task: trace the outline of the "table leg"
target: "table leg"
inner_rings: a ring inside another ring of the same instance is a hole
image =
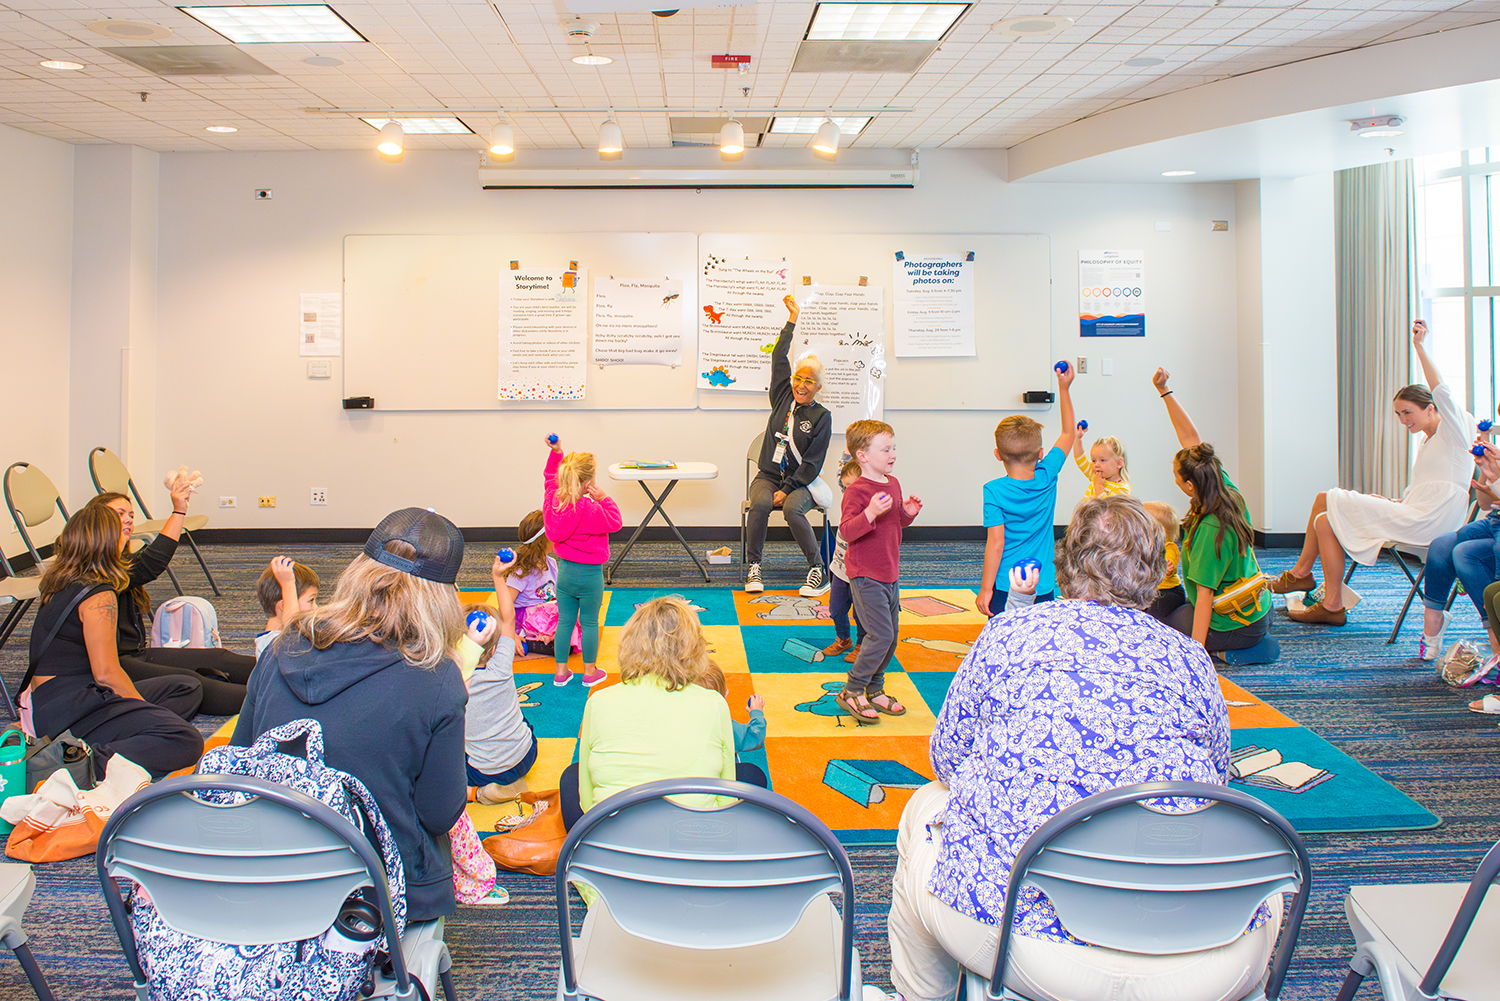
[[[661,511],[663,502],[679,481],[675,480],[669,481],[667,486],[659,498],[652,494],[645,481],[637,480],[639,486],[654,503],[624,547],[605,572],[605,584],[612,584],[614,574],[625,557],[633,547],[646,527],[658,511]]]
[[[706,583],[710,581],[710,577],[706,569],[698,559],[693,551],[667,513],[663,507],[660,512],[663,518],[676,536],[679,542],[698,568]]]

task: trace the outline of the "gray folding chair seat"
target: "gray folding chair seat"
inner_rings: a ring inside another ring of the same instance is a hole
[[[1337,1001],[1350,1001],[1365,977],[1375,973],[1386,1001],[1415,1001],[1435,998],[1476,1000],[1500,997],[1500,954],[1494,946],[1500,934],[1500,893],[1492,886],[1500,869],[1499,844],[1487,853],[1471,883],[1398,884],[1351,887],[1345,901],[1346,915],[1357,946]]]
[[[1228,787],[1194,782],[1159,782],[1122,787],[1092,795],[1051,817],[1022,845],[1013,865],[993,970],[965,972],[968,999],[1024,998],[1004,982],[1017,897],[1023,886],[1035,886],[1046,894],[1064,928],[1082,941],[1106,949],[1146,955],[1177,955],[1227,946],[1244,934],[1262,903],[1277,894],[1295,894],[1262,983],[1245,998],[1275,1001],[1292,957],[1311,886],[1311,863],[1301,838],[1284,818],[1258,799]],[[1193,813],[1165,813],[1142,804],[1142,799],[1191,798],[1212,800],[1207,806]]]
[[[127,468],[111,450],[102,446],[92,449],[89,455],[90,474],[97,494],[111,492],[133,497],[136,508],[145,519],[134,523],[132,538],[150,540],[161,532],[168,519],[153,519]],[[221,594],[191,533],[207,526],[209,517],[201,514],[185,517],[182,536],[189,544],[216,596]],[[169,568],[168,572],[174,584],[179,584]],[[181,585],[177,585],[178,594],[182,594]]]
[[[38,998],[42,1001],[54,1001],[54,995],[27,944],[27,937],[22,926],[22,920],[35,891],[35,877],[30,866],[25,864],[6,862],[0,864],[0,942],[13,951]]]
[[[557,894],[562,963],[558,990],[565,1001],[671,1001],[703,998],[707,984],[714,998],[742,1001],[847,1001],[862,994],[862,977],[853,939],[853,879],[846,854],[831,831],[800,805],[759,787],[713,779],[672,779],[643,784],[604,800],[577,822],[559,854]],[[576,940],[572,937],[568,883],[587,885],[597,893]],[[724,809],[700,810],[678,805],[664,797],[692,794],[738,797],[741,801]]]
[[[27,548],[39,574],[46,563],[33,539],[33,529],[51,522],[56,513],[60,513],[65,524],[69,514],[54,484],[47,475],[34,465],[24,462],[16,462],[6,469],[3,482],[3,490],[9,512],[15,526]]]
[[[748,492],[750,484],[759,471],[758,462],[764,438],[764,432],[754,437],[747,450],[744,495],[741,505],[741,535],[739,556],[742,578],[748,571],[746,551],[748,528],[748,514],[750,507]],[[829,509],[822,506],[815,505],[811,510],[816,512],[821,516],[822,522],[820,534],[825,561],[823,565],[826,580],[827,569],[826,555],[832,548],[831,535],[832,529]]]
[[[308,939],[322,934],[332,925],[349,894],[362,887],[372,887],[387,931],[395,924],[381,857],[356,827],[332,808],[300,792],[252,776],[192,775],[169,779],[138,791],[114,811],[100,838],[95,863],[109,911],[133,976],[138,1001],[149,1001],[152,992],[136,951],[130,918],[115,880],[122,877],[142,885],[168,926],[202,939],[237,945],[252,945]],[[398,949],[391,949],[392,977],[377,977],[375,996],[418,997],[417,979],[430,998],[440,982],[447,1001],[455,1001],[448,950],[442,939],[443,920],[408,924]],[[234,790],[256,797],[238,806],[208,805],[191,794],[203,790]]]

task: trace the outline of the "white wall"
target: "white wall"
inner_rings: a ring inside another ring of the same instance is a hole
[[[401,165],[381,165],[371,153],[168,154],[160,158],[157,469],[134,471],[158,487],[163,469],[185,462],[205,471],[204,510],[231,493],[240,499],[237,512],[212,511],[214,527],[367,526],[396,506],[435,506],[462,525],[513,525],[540,501],[541,436],[553,429],[608,462],[647,453],[713,461],[722,469],[718,482],[679,486],[670,510],[683,525],[735,525],[743,486],[743,444],[764,427],[764,412],[466,413],[348,413],[340,410],[340,379],[309,381],[296,347],[297,294],[340,289],[342,236],[351,233],[694,231],[1038,232],[1050,235],[1053,254],[1052,329],[1044,332],[1057,358],[1089,354],[1089,373],[1076,383],[1078,410],[1096,433],[1117,435],[1127,444],[1137,494],[1184,504],[1169,475],[1175,441],[1148,379],[1158,364],[1172,368],[1177,393],[1234,469],[1238,442],[1234,235],[1210,232],[1210,219],[1235,219],[1230,185],[1006,185],[996,176],[999,159],[982,151],[923,153],[921,185],[914,191],[480,191],[471,154],[415,152]],[[998,412],[894,412],[903,485],[926,500],[923,525],[978,525],[981,483],[1001,472],[991,453]],[[1145,340],[1079,339],[1076,319],[1077,251],[1109,247],[1146,250],[1149,318]],[[1082,476],[1069,468],[1058,493],[1060,522],[1084,490]],[[645,512],[644,498],[632,484],[612,484],[630,523]],[[311,486],[328,488],[328,507],[307,506]],[[274,511],[253,507],[261,493],[280,498]],[[251,200],[257,186],[275,190],[269,203]],[[1101,375],[1106,356],[1114,361],[1114,376]],[[441,350],[441,345],[413,344],[412,351]]]
[[[0,423],[0,467],[19,460],[34,463],[47,473],[66,497],[69,484],[69,328],[72,240],[74,147],[0,125],[0,189],[8,193],[0,202],[0,300],[5,306],[4,324],[0,324],[0,344],[4,344],[5,420]],[[20,536],[12,530],[7,517],[0,516],[0,543],[8,556],[25,551]]]

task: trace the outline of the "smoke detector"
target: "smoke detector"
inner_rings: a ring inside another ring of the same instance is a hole
[[[568,23],[566,27],[569,39],[575,41],[586,41],[597,31],[599,26],[596,22],[585,20],[580,18]]]

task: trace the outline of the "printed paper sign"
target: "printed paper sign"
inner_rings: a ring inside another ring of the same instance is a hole
[[[580,400],[585,396],[585,315],[587,275],[584,269],[509,269],[500,274],[499,400]]]
[[[1143,251],[1092,250],[1079,252],[1079,285],[1080,335],[1086,337],[1145,336],[1145,292]]]
[[[787,267],[784,263],[745,259],[737,262],[706,254],[700,273],[700,299],[702,312],[698,350],[699,388],[765,393],[769,390],[771,352],[788,315],[782,298],[788,293]]]
[[[325,293],[321,294],[303,293],[300,297],[301,314],[300,323],[300,355],[306,357],[336,357],[341,355],[342,329],[342,295],[338,293]]]
[[[682,280],[676,279],[655,281],[632,279],[596,278],[593,285],[592,362],[599,365],[644,364],[676,366],[682,362]]]
[[[795,372],[799,360],[808,352],[815,353],[825,369],[818,401],[832,412],[834,433],[841,433],[850,423],[862,419],[883,418],[885,370],[883,288],[878,286],[814,286],[801,297],[791,361]]]
[[[969,252],[938,256],[908,257],[897,251],[894,260],[895,313],[894,320],[896,357],[971,357],[975,355],[974,253]]]

